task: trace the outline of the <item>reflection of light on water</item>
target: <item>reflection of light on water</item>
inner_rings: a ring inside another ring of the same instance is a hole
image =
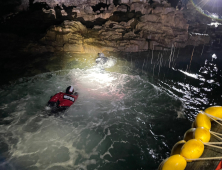
[[[204,81],[206,80],[201,76],[201,75],[189,73],[185,71],[179,70],[181,72],[186,75],[190,77]]]
[[[213,22],[210,24],[207,25],[218,27],[220,25],[222,25],[221,23],[217,22]]]
[[[77,89],[77,90],[81,95],[82,96],[88,96],[95,99],[95,98],[99,98],[108,99],[114,97],[120,99],[122,99],[125,95],[123,92],[124,87],[126,83],[126,79],[130,78],[126,75],[117,73],[107,72],[98,68],[92,68],[94,69],[89,69],[85,70],[75,69],[70,72],[70,77],[72,77],[72,83],[76,85]]]
[[[214,59],[218,59],[217,58],[216,54],[213,54],[212,56],[212,60]]]
[[[194,35],[209,36],[208,34],[197,33],[191,32],[190,36],[191,34],[191,36]]]
[[[95,69],[79,70],[81,69],[77,70],[75,69],[70,72],[70,76],[74,79],[73,80],[74,85],[77,82],[82,84],[80,85],[83,85],[89,87],[94,87],[98,88],[101,87],[103,88],[108,86],[112,84],[113,81],[117,79],[117,77],[115,74],[107,72],[98,68],[93,68]]]
[[[106,85],[106,86],[110,84],[112,81],[116,79],[117,78],[112,77],[112,75],[106,72],[101,72],[95,71],[97,72],[92,72],[88,75],[89,81],[94,82],[94,81],[100,84]]]

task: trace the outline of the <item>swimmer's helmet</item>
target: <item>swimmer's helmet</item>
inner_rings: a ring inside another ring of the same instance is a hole
[[[73,86],[69,86],[68,88],[67,86],[66,93],[69,94],[73,94],[74,92],[74,87]]]

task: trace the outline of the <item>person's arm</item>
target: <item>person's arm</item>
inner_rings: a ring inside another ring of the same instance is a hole
[[[47,106],[50,107],[56,107],[56,103],[58,102],[54,102],[48,101]]]
[[[47,104],[47,106],[52,107],[53,107],[57,106],[59,99],[59,93],[56,94],[50,98],[50,99]]]

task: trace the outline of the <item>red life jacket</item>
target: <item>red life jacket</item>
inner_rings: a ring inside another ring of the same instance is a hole
[[[51,102],[58,102],[58,105],[56,106],[61,107],[69,107],[77,100],[78,96],[79,95],[72,95],[61,92],[56,94],[48,101]]]

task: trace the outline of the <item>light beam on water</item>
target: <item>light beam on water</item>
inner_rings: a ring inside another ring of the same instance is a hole
[[[149,82],[148,78],[133,74],[110,72],[93,67],[88,69],[78,69],[78,68],[42,74],[29,78],[23,78],[8,87],[2,87],[0,91],[0,109],[2,114],[0,120],[1,157],[0,166],[1,170],[21,169],[32,170],[45,170],[94,169],[119,169],[130,166],[130,169],[144,168],[155,169],[163,157],[162,152],[170,149],[164,135],[159,132],[160,126],[160,122],[164,124],[173,117],[175,122],[177,117],[177,111],[181,106],[181,102],[167,94],[156,86]],[[62,117],[45,117],[48,111],[43,108],[51,96],[60,91],[64,91],[66,87],[74,84],[74,89],[79,92],[79,97],[75,104],[68,109]],[[130,67],[130,61],[126,67]]]

